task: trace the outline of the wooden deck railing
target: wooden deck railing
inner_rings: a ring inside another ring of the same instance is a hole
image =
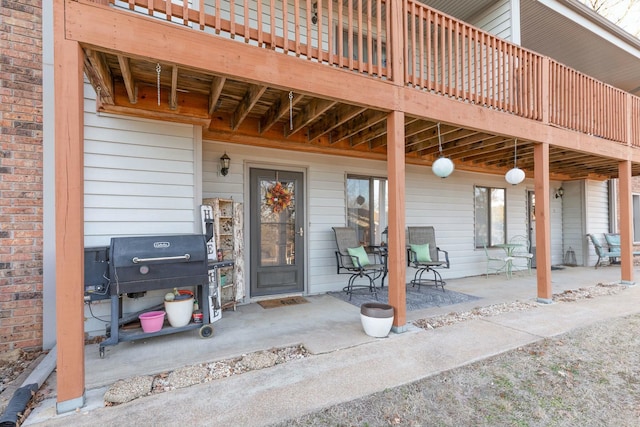
[[[542,116],[540,99],[542,86],[541,77],[542,57],[483,31],[429,8],[415,0],[404,0],[405,20],[405,82],[418,88],[425,89],[493,108],[510,112],[531,119],[540,120]]]
[[[550,61],[550,122],[563,127],[612,140],[626,142],[626,92],[589,77],[555,61]]]
[[[391,78],[390,69],[387,65],[387,41],[391,32],[389,15],[390,11],[386,6],[386,0],[233,0],[186,0],[169,2],[165,0],[108,0],[115,6],[123,7],[204,31],[211,32],[233,39],[238,38],[248,43],[319,62],[363,73],[380,78]]]
[[[175,0],[108,0],[111,4],[211,33],[320,63],[359,72],[375,78],[399,81],[404,85],[458,99],[539,121],[543,120],[543,110],[548,109],[550,123],[577,131],[640,147],[640,99],[549,59],[548,81],[543,81],[544,57],[430,8],[415,0]],[[389,4],[395,1],[402,2],[403,28],[392,31]],[[391,76],[393,54],[404,57],[405,66],[404,75]],[[402,52],[391,52],[391,41],[394,35],[404,40]],[[549,104],[543,105],[543,88],[549,86]]]
[[[629,129],[631,133],[630,141],[633,147],[640,147],[640,98],[635,96],[629,96],[630,102],[630,118]]]

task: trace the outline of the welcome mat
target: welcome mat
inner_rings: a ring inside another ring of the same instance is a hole
[[[414,287],[408,284],[406,290],[406,306],[408,311],[418,310],[433,307],[439,307],[457,304],[480,299],[479,297],[474,296],[449,290],[443,291],[432,287],[422,286],[418,291],[418,287]],[[368,289],[357,289],[352,295],[351,301],[349,301],[349,295],[343,291],[339,292],[329,292],[328,294],[358,307],[367,302],[376,302],[374,295],[370,293]],[[388,303],[388,286],[381,289],[378,287],[377,292],[378,298],[377,302]]]
[[[257,303],[266,309],[287,306],[295,305],[299,304],[308,303],[308,301],[304,297],[299,296],[289,297],[277,299],[264,300]]]

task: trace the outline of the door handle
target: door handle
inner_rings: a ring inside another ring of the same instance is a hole
[[[304,231],[302,227],[300,227],[298,232],[295,233],[297,234],[302,237],[303,237],[304,233]]]

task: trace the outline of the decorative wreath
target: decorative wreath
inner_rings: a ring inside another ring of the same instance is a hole
[[[275,184],[268,188],[265,197],[265,201],[268,206],[271,206],[274,213],[279,213],[290,206],[292,201],[292,195],[290,190],[283,186],[281,182],[276,182]]]

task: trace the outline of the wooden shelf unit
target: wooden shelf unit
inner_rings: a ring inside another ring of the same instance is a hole
[[[234,261],[233,265],[215,269],[213,276],[216,282],[221,310],[232,308],[235,309],[242,291],[239,287],[243,286],[242,275],[236,265],[242,265],[242,235],[241,231],[242,225],[242,204],[235,202],[231,199],[212,198],[203,200],[203,205],[212,206],[214,234],[216,252],[215,257],[217,261]]]

